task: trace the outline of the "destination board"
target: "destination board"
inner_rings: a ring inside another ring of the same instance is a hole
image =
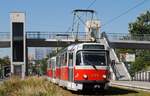
[[[104,45],[95,45],[91,44],[93,45],[83,45],[83,49],[104,49]]]

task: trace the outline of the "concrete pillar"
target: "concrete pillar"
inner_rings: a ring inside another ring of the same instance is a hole
[[[17,75],[23,78],[25,77],[26,67],[26,43],[25,28],[25,14],[22,12],[14,12],[10,13],[10,24],[11,40],[11,73],[15,75]]]

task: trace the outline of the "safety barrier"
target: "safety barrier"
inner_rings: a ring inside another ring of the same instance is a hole
[[[108,38],[110,39],[108,40],[125,40],[123,41],[129,40],[142,41],[150,41],[150,34],[136,34],[122,33],[106,33]]]
[[[150,71],[141,71],[136,73],[135,74],[133,78],[132,76],[132,80],[137,81],[145,81],[150,82]]]

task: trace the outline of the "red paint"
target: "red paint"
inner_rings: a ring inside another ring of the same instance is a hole
[[[103,75],[107,75],[108,74],[108,70],[100,69],[94,70],[96,69],[75,69],[74,72],[74,80],[106,80],[104,77],[103,79]],[[83,78],[83,75],[87,75],[89,77],[87,79]]]
[[[68,80],[68,67],[66,66],[67,67],[63,67],[61,68],[60,77],[61,75],[60,79],[63,80]]]
[[[58,78],[59,80],[60,76],[60,68],[56,68],[55,74],[56,78]]]
[[[50,69],[47,70],[47,75],[52,78],[52,70]]]

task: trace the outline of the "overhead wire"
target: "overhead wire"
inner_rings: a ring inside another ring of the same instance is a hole
[[[125,15],[136,8],[142,5],[147,1],[149,0],[144,0],[140,2],[134,6],[128,9],[122,13],[120,15],[116,16],[105,23],[100,26],[102,27],[112,23],[113,22],[121,17]],[[86,8],[88,9],[92,6],[93,6],[96,1],[97,0],[94,0],[94,1],[90,3],[90,5]],[[82,19],[78,14],[77,16],[81,22],[85,25],[84,19],[83,21]]]
[[[140,6],[146,2],[147,1],[149,0],[143,0],[143,1],[128,9],[122,13],[120,15],[116,16],[108,21],[101,26],[105,26],[113,22],[121,17],[125,15],[134,9]]]
[[[92,2],[91,3],[86,9],[88,9],[92,6],[93,6],[96,1],[97,0],[95,0]]]

